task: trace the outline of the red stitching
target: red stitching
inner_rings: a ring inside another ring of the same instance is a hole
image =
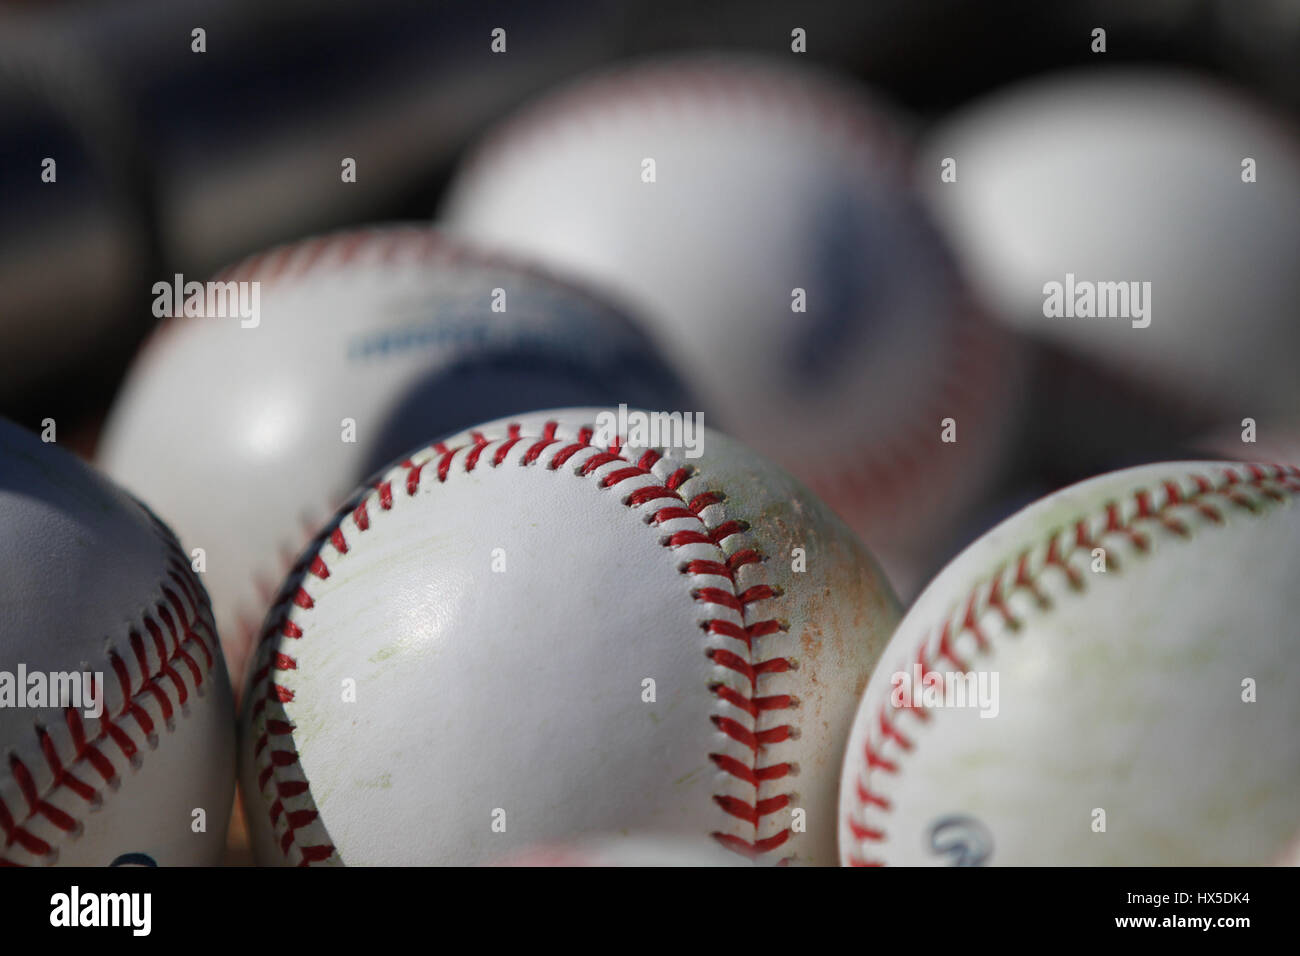
[[[192,572],[170,533],[154,522],[168,546],[165,579],[154,605],[128,634],[125,647],[141,675],[138,686],[133,689],[130,669],[116,647],[107,651],[108,666],[117,681],[123,702],[116,712],[105,711],[100,720],[99,732],[93,739],[86,736],[80,713],[69,706],[62,714],[71,740],[71,752],[62,756],[46,726],[34,725],[35,740],[52,780],[41,790],[28,760],[12,752],[6,761],[16,794],[0,786],[0,865],[26,865],[12,856],[14,847],[48,865],[57,861],[57,847],[31,831],[31,824],[43,819],[71,839],[84,829],[80,817],[56,806],[58,796],[66,792],[76,797],[89,812],[103,804],[103,788],[118,789],[122,764],[137,768],[142,763],[142,744],[157,746],[157,730],[143,702],[156,700],[170,731],[177,706],[184,711],[191,688],[182,674],[188,673],[194,690],[200,692],[217,660],[215,631],[208,619],[209,611]],[[153,653],[158,663],[150,670],[148,654]]]
[[[882,119],[891,113],[879,102],[817,70],[792,70],[741,56],[707,57],[691,54],[607,69],[594,78],[584,77],[527,105],[476,148],[465,167],[462,181],[471,185],[508,156],[520,155],[546,141],[561,122],[584,127],[595,117],[615,115],[631,102],[642,115],[649,109],[679,113],[687,108],[712,110],[731,119],[744,108],[770,115],[780,113],[786,120],[805,124],[811,120],[838,139],[844,148],[870,155],[874,163],[900,178],[910,175],[905,142]]]
[[[822,471],[804,476],[812,491],[835,505],[855,527],[870,525],[877,534],[889,538],[908,533],[907,515],[931,506],[916,501],[918,493],[926,495],[931,503],[938,505],[947,494],[944,484],[935,482],[936,432],[945,416],[962,421],[997,421],[993,411],[1006,401],[1011,378],[1006,363],[1011,346],[1005,333],[986,319],[955,287],[954,292],[961,300],[949,333],[953,341],[936,388],[923,393],[913,410],[897,419],[897,428],[888,436],[873,436],[869,458],[828,458]],[[941,447],[955,455],[965,454],[970,445],[963,441]],[[896,508],[898,502],[906,500],[912,503],[906,511]],[[943,471],[959,470],[951,461],[943,466]]]
[[[376,227],[342,230],[276,246],[248,257],[219,271],[211,282],[256,281],[269,285],[306,279],[323,272],[332,273],[342,268],[419,268],[434,264],[461,265],[485,269],[501,269],[523,278],[539,280],[597,305],[602,312],[612,307],[582,282],[502,251],[480,249],[433,226],[395,223]],[[287,554],[277,575],[254,569],[252,573],[256,604],[236,608],[232,627],[237,649],[252,648],[261,630],[264,614],[285,576],[290,572],[293,557]],[[139,368],[160,360],[167,345],[190,320],[177,316],[164,318],[146,342],[137,361]],[[315,529],[331,516],[327,514],[319,521],[309,521],[298,542],[299,550],[311,543]],[[231,660],[232,667],[243,663]]]
[[[435,226],[394,223],[372,227],[340,230],[276,246],[250,256],[219,271],[211,282],[256,281],[270,285],[307,278],[322,272],[337,272],[340,268],[421,267],[432,264],[506,270],[520,276],[539,280],[596,303],[604,310],[610,307],[589,287],[574,278],[554,273],[545,267],[500,250],[488,250],[449,234]],[[183,316],[164,317],[146,343],[139,360],[141,364],[154,361],[158,352],[186,322]]]
[[[1073,545],[1062,551],[1060,529],[1051,533],[1046,541],[1025,549],[1016,559],[1010,587],[1004,587],[1007,565],[975,583],[966,599],[956,605],[963,610],[922,633],[915,658],[924,676],[940,658],[945,658],[961,670],[969,670],[952,652],[952,642],[963,632],[972,635],[980,655],[992,653],[992,643],[977,621],[983,611],[995,610],[1012,632],[1022,626],[1006,603],[1012,592],[1026,592],[1041,610],[1052,606],[1040,584],[1046,570],[1060,571],[1071,591],[1084,591],[1087,582],[1069,563],[1077,554],[1090,554],[1104,535],[1120,535],[1129,539],[1139,553],[1148,553],[1150,537],[1137,526],[1154,524],[1182,538],[1191,533],[1187,523],[1171,512],[1175,508],[1189,509],[1211,523],[1222,523],[1223,515],[1213,504],[1217,497],[1256,516],[1262,512],[1258,499],[1247,494],[1247,489],[1259,497],[1281,502],[1288,495],[1300,497],[1300,467],[1287,465],[1224,465],[1219,485],[1199,473],[1185,476],[1196,488],[1189,493],[1170,480],[1155,489],[1139,489],[1131,493],[1132,517],[1125,519],[1121,500],[1107,502],[1101,514],[1076,520],[1073,531]],[[856,844],[847,861],[852,866],[879,866],[885,863],[864,853],[864,844],[883,841],[888,835],[884,827],[870,824],[865,816],[872,807],[878,814],[891,812],[892,804],[872,786],[877,774],[895,775],[901,772],[900,759],[911,753],[916,743],[898,727],[902,714],[910,714],[922,726],[930,718],[923,705],[906,704],[895,709],[887,697],[876,714],[874,734],[869,732],[862,751],[862,764],[853,791],[856,802],[843,819]],[[1042,568],[1036,576],[1030,571],[1030,557],[1045,551]],[[938,652],[932,662],[926,651],[934,634],[938,635]],[[1101,533],[1094,537],[1088,528],[1099,519],[1104,521]],[[1119,563],[1108,553],[1108,566],[1112,573],[1119,571]],[[896,757],[886,754],[890,744],[897,752]],[[1154,494],[1163,496],[1157,504]]]
[[[318,549],[330,540],[342,556],[351,553],[342,524],[350,516],[358,533],[369,530],[365,501],[375,496],[384,510],[394,508],[393,482],[384,479],[343,506],[299,564],[302,581],[276,603],[285,616],[269,618],[257,652],[261,663],[250,680],[251,722],[259,726],[253,745],[259,788],[269,800],[268,815],[282,851],[287,859],[296,847],[302,865],[326,861],[336,852],[332,845],[298,842],[298,832],[319,817],[315,808],[286,813],[284,799],[310,795],[308,782],[283,778],[288,768],[305,775],[292,744],[292,723],[267,716],[267,706],[292,701],[293,691],[275,682],[274,673],[298,669],[298,662],[279,639],[303,639],[302,629],[288,618],[292,605],[312,607],[307,578],[326,579],[330,572]],[[708,648],[704,652],[712,662],[742,675],[750,686],[747,694],[717,683],[708,689],[718,701],[752,717],[753,729],[721,713],[711,716],[716,728],[744,745],[753,756],[747,764],[725,754],[708,754],[716,768],[754,789],[752,802],[719,793],[712,798],[723,811],[753,826],[752,839],[717,831],[710,835],[724,847],[754,859],[777,850],[792,837],[788,826],[769,836],[758,836],[764,821],[792,804],[790,792],[759,799],[759,786],[793,776],[798,768],[791,763],[762,764],[765,748],[799,735],[790,722],[759,728],[759,717],[791,711],[800,704],[791,694],[758,695],[758,679],[795,669],[794,662],[784,657],[754,660],[723,648]],[[625,457],[617,440],[606,450],[592,444],[593,430],[581,429],[576,440],[566,443],[555,435],[559,423],[548,422],[538,437],[524,437],[518,424],[511,424],[489,462],[495,468],[520,441],[530,442],[520,464],[535,465],[549,452],[544,468],[557,470],[582,450],[597,449],[576,473],[589,478],[603,465],[625,462],[601,478],[601,487],[612,487],[634,478],[651,477],[661,455],[645,451],[634,464]],[[696,602],[732,609],[746,622],[742,628],[725,619],[712,618],[703,623],[707,631],[738,639],[752,655],[753,639],[787,630],[782,621],[758,615],[756,605],[781,597],[780,589],[758,584],[738,594],[717,588],[698,588],[690,595]],[[665,481],[636,488],[622,502],[629,507],[658,503],[648,522],[651,526],[685,515],[703,521],[702,511],[723,499],[716,491],[698,495],[688,502],[676,491],[693,472],[684,467],[674,470]],[[475,431],[466,446],[431,445],[434,481],[446,482],[457,455],[462,455],[462,469],[470,472],[483,463],[483,455],[495,441]],[[712,544],[749,529],[747,524],[732,519],[700,532],[677,532],[662,543],[674,549],[703,541]],[[759,550],[746,547],[729,558],[725,567],[713,562],[688,562],[679,569],[682,574],[715,573],[734,582],[736,568],[762,561]],[[394,468],[408,471],[403,487],[407,497],[416,496],[425,467],[405,460]]]
[[[481,182],[515,159],[546,148],[564,130],[587,141],[589,129],[626,111],[695,114],[736,124],[738,114],[806,129],[811,122],[849,156],[903,185],[913,182],[914,172],[905,141],[886,120],[891,114],[885,104],[816,70],[795,70],[737,55],[683,55],[609,68],[593,77],[582,77],[524,107],[477,147],[463,168],[460,187],[466,194],[487,188]],[[937,474],[961,472],[952,458],[969,453],[968,441],[943,446],[944,464],[936,471],[936,434],[944,417],[997,422],[991,411],[1010,401],[1012,376],[1007,367],[1015,342],[968,299],[950,263],[938,261],[935,287],[947,286],[956,301],[948,348],[939,359],[944,368],[936,386],[898,416],[892,434],[873,435],[866,455],[821,460],[818,472],[801,476],[816,494],[833,505],[854,527],[870,526],[876,539],[915,535],[914,516],[931,510],[950,495],[949,486],[935,480]],[[910,502],[907,510],[896,507],[899,501]]]

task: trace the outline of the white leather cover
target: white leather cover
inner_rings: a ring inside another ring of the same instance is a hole
[[[841,791],[841,854],[845,863],[1037,865],[1239,865],[1268,863],[1300,829],[1300,490],[1300,467],[1180,461],[1139,467],[1094,478],[1046,497],[991,530],[950,563],[920,597],[899,625],[862,700],[847,751]],[[926,671],[998,674],[997,716],[985,719],[975,708],[897,706],[890,700],[892,676],[920,662]],[[1105,550],[1105,573],[1094,570],[1096,548]],[[1256,700],[1245,702],[1245,681],[1254,681]]]
[[[1294,372],[1300,344],[1296,310],[1300,287],[1295,250],[1300,248],[1300,137],[1294,127],[1205,77],[1165,70],[1132,68],[1044,77],[986,98],[944,122],[923,143],[916,176],[967,268],[969,278],[994,313],[1017,330],[1081,355],[1186,402],[1247,402],[1256,418],[1270,411],[1293,414],[1300,405],[1300,377]],[[1066,273],[1093,282],[1151,282],[1151,326],[1137,329],[1126,319],[1044,316],[1044,283],[1065,281]],[[940,182],[940,163],[947,157],[957,160],[957,183]],[[1257,182],[1242,183],[1242,162],[1249,157],[1257,163]]]
[[[229,269],[220,280],[259,282],[261,316],[257,327],[243,328],[238,318],[178,318],[161,326],[130,374],[106,424],[99,455],[102,466],[173,525],[185,549],[204,548],[207,564],[204,576],[236,685],[242,685],[249,646],[281,579],[297,553],[351,490],[379,467],[419,443],[498,415],[565,404],[621,402],[663,408],[691,407],[647,341],[617,309],[567,283],[516,262],[484,255],[424,227],[391,225],[332,234],[270,250]],[[344,418],[355,421],[355,443],[342,441]]]
[[[102,676],[105,690],[103,716],[94,719],[73,708],[0,706],[0,862],[33,865],[61,864],[102,866],[143,855],[159,865],[215,864],[221,857],[234,788],[234,715],[230,686],[204,591],[167,528],[134,500],[66,452],[5,421],[0,421],[0,650],[0,670],[9,673],[91,672]],[[206,833],[191,831],[196,808],[206,812]]]
[[[258,649],[242,717],[241,780],[252,845],[262,863],[473,864],[588,835],[648,831],[752,851],[761,862],[835,863],[835,788],[852,708],[898,612],[892,593],[855,537],[796,481],[729,438],[708,430],[700,459],[627,447],[617,457],[587,443],[596,410],[587,409],[537,413],[496,422],[411,455],[357,497],[290,576]],[[793,572],[794,548],[804,549],[806,571]],[[497,811],[505,812],[505,832],[492,829]]]
[[[910,187],[906,139],[896,115],[858,90],[813,69],[736,55],[694,54],[637,63],[582,78],[525,109],[489,137],[452,182],[440,212],[449,227],[490,245],[523,253],[591,277],[630,300],[720,426],[794,472],[862,534],[893,576],[935,544],[932,538],[979,497],[999,463],[1020,364],[1017,349],[975,315],[950,269],[948,255]],[[941,421],[950,416],[958,421],[957,443],[941,443]],[[792,291],[806,291],[806,312],[792,311]],[[655,160],[655,182],[641,181],[645,158]]]

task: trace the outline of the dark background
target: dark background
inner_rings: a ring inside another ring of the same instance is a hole
[[[1089,50],[1089,29],[1100,25],[1108,31],[1107,62],[1179,63],[1216,74],[1294,116],[1300,105],[1300,3],[1293,0],[1089,0],[1082,2],[927,0],[808,0],[798,3],[678,0],[459,2],[381,0],[352,4],[231,0],[104,0],[34,3],[0,1],[0,413],[34,428],[47,416],[58,420],[62,440],[90,455],[100,422],[134,352],[152,324],[149,287],[159,276],[208,274],[266,245],[332,227],[392,218],[427,219],[461,150],[484,128],[539,90],[593,66],[639,54],[704,46],[788,52],[792,26],[808,30],[808,58],[848,72],[914,113],[918,129],[987,91],[1025,76],[1098,60]],[[61,190],[44,190],[32,172],[59,143]],[[365,174],[357,185],[341,188],[337,156],[357,155]],[[509,55],[491,56],[487,33],[498,24],[509,30]],[[190,29],[207,29],[208,53],[190,52]]]

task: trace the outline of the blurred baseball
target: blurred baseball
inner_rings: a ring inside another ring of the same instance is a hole
[[[1002,523],[964,551],[931,583],[899,625],[863,698],[848,746],[841,790],[841,859],[849,864],[1136,865],[1235,865],[1267,863],[1300,827],[1300,636],[1300,467],[1193,462],[1147,465],[1098,477],[1050,495]]]
[[[1243,415],[1300,408],[1300,377],[1294,372],[1300,353],[1300,269],[1295,268],[1300,239],[1300,143],[1293,128],[1243,96],[1194,74],[1131,68],[1034,80],[969,107],[931,133],[918,166],[930,200],[987,305],[1013,328],[1078,353],[1188,403],[1240,407]],[[1067,312],[1047,315],[1048,283],[1058,283]],[[940,181],[943,160],[956,160],[956,182]]]
[[[728,437],[704,429],[694,447],[650,448],[604,429],[601,412],[580,408],[500,420],[412,454],[355,496],[307,550],[281,592],[257,650],[242,717],[241,785],[253,848],[260,863],[475,864],[603,833],[649,831],[682,838],[703,849],[715,844],[762,863],[834,864],[838,772],[853,707],[897,614],[896,600],[855,536],[796,481]]]
[[[0,578],[4,583],[0,620],[0,742],[6,757],[0,779],[0,865],[214,864],[220,859],[234,787],[234,714],[230,686],[204,591],[171,533],[147,510],[68,453],[0,419]]]
[[[977,319],[950,269],[947,254],[909,188],[908,144],[894,115],[852,86],[811,69],[744,57],[694,55],[644,63],[585,78],[527,109],[486,141],[453,182],[441,213],[451,227],[484,242],[536,256],[589,276],[632,302],[720,424],[800,477],[865,537],[900,583],[935,533],[977,498],[997,469],[1018,368],[1015,349]],[[953,442],[942,441],[947,418],[954,419]]]
[[[294,556],[356,485],[408,448],[487,418],[560,403],[625,403],[670,408],[686,405],[675,378],[657,359],[653,348],[616,309],[565,282],[499,257],[482,255],[425,227],[392,226],[332,234],[277,248],[235,266],[215,280],[245,296],[248,315],[176,317],[162,325],[137,361],[106,424],[99,457],[104,468],[172,524],[186,548],[205,550],[205,578],[238,692],[254,633]]]

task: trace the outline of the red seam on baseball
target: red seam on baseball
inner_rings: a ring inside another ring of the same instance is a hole
[[[747,728],[733,719],[715,714],[710,718],[722,732],[745,745],[754,756],[748,765],[720,753],[707,755],[721,771],[755,788],[753,804],[720,793],[713,798],[723,809],[753,825],[754,835],[750,841],[732,834],[710,833],[722,846],[749,857],[761,856],[783,846],[791,836],[788,826],[762,839],[758,835],[765,818],[783,810],[791,803],[788,793],[759,800],[758,791],[763,782],[781,779],[793,772],[792,764],[759,765],[764,748],[795,737],[795,729],[788,723],[760,730]],[[257,777],[261,791],[274,781],[277,795],[268,810],[274,833],[282,820],[286,828],[277,841],[286,858],[295,847],[301,855],[300,866],[327,860],[336,852],[332,845],[300,845],[296,832],[318,817],[283,815],[283,782],[276,773],[291,766],[302,772],[296,752],[262,747],[260,739],[254,755],[263,763]],[[757,680],[763,676],[791,671],[794,662],[782,657],[753,662],[740,655],[717,648],[705,648],[706,656],[715,664],[740,674],[750,684],[748,697],[719,685],[709,688],[716,697],[757,719],[759,714],[791,710],[797,705],[793,696],[778,694],[756,698]],[[581,450],[596,449],[577,472],[587,478],[604,465],[623,462],[628,466],[612,470],[601,481],[602,487],[612,487],[635,478],[654,477],[651,468],[662,458],[657,452],[647,451],[632,465],[622,454],[617,441],[607,450],[591,445],[592,429],[583,428],[575,442],[554,450],[546,468],[557,470]],[[692,472],[684,467],[673,471],[670,482],[640,486],[622,501],[628,508],[663,501],[650,519],[652,525],[680,517],[700,518],[701,512],[722,500],[714,491],[696,496],[688,505],[676,490]],[[754,605],[781,595],[778,588],[757,584],[738,595],[716,588],[697,588],[694,599],[728,608],[746,620]],[[437,462],[436,479],[440,484],[449,478],[456,454],[464,450],[466,473],[478,466],[489,442],[486,436],[473,432],[470,445],[457,449],[440,443],[430,448]],[[781,632],[781,622],[763,618],[741,626],[715,618],[705,626],[710,632],[737,639],[750,655],[753,638]],[[271,666],[263,666],[254,672],[251,719],[261,719],[268,702],[284,704],[294,699],[290,690],[270,680]],[[747,524],[732,519],[712,528],[705,522],[706,533],[678,532],[665,543],[671,548],[706,542],[715,546],[726,537],[749,530]],[[734,554],[725,568],[715,562],[689,562],[681,570],[682,574],[714,573],[733,582],[736,567],[762,562],[759,551],[749,547]],[[358,533],[370,528],[363,494],[361,502],[349,502],[340,509],[332,523],[316,538],[316,549],[340,535],[343,521],[350,515]],[[545,450],[558,443],[556,422],[548,422],[541,437],[535,440],[520,459],[522,467],[537,464]],[[258,646],[293,628],[299,638],[303,632],[289,619],[287,607],[283,618],[268,625]],[[390,481],[380,481],[375,490],[385,511],[394,506]],[[300,584],[293,593],[290,603],[303,608],[314,607],[313,597]],[[519,425],[511,424],[504,442],[511,447],[523,439]],[[276,653],[276,669],[297,669],[297,661]],[[325,567],[317,552],[305,559],[308,568]],[[420,469],[412,467],[416,480],[407,484],[408,497],[416,493]],[[498,450],[489,463],[492,468],[502,464],[506,456]],[[303,782],[296,795],[307,794],[310,785]]]
[[[174,705],[161,678],[166,676],[176,695],[175,706],[183,707],[190,690],[173,665],[184,663],[198,689],[210,674],[215,655],[198,625],[203,609],[186,575],[192,573],[178,547],[168,539],[167,578],[181,583],[182,590],[191,598],[188,606],[164,585],[160,591],[161,601],[138,622],[151,638],[159,664],[150,670],[145,641],[137,627],[130,630],[127,643],[142,675],[140,689],[133,695],[125,662],[113,648],[107,652],[110,668],[117,678],[122,692],[122,705],[116,714],[105,711],[100,721],[99,733],[93,738],[86,738],[79,714],[72,707],[64,708],[64,718],[70,732],[72,752],[68,761],[60,757],[49,734],[38,724],[35,729],[41,753],[52,779],[42,793],[36,786],[30,770],[17,754],[10,754],[9,767],[26,807],[17,813],[0,798],[0,830],[5,838],[0,850],[0,865],[24,865],[7,857],[10,848],[16,846],[31,855],[52,858],[56,848],[27,829],[34,820],[44,819],[66,834],[81,830],[81,821],[52,803],[61,792],[68,792],[92,809],[103,801],[102,790],[77,776],[82,769],[91,770],[105,786],[114,786],[119,775],[103,752],[111,742],[129,765],[140,760],[140,735],[147,741],[155,730],[142,703],[145,698],[157,699],[166,719],[170,724]],[[188,651],[197,645],[209,666],[201,669]],[[168,648],[163,628],[152,614],[157,614],[172,637],[172,646]],[[125,729],[126,718],[132,718],[138,730],[136,735]]]
[[[1300,497],[1300,467],[1288,465],[1225,465],[1218,485],[1201,475],[1187,475],[1196,487],[1192,492],[1172,494],[1170,481],[1163,484],[1167,497],[1159,505],[1153,504],[1150,488],[1137,489],[1129,498],[1135,510],[1131,519],[1124,519],[1120,501],[1112,500],[1103,505],[1104,533],[1127,537],[1141,553],[1149,549],[1149,539],[1135,526],[1139,523],[1154,523],[1183,537],[1188,529],[1169,527],[1169,509],[1189,506],[1201,513],[1209,497],[1218,496],[1254,515],[1259,514],[1259,505],[1241,490],[1246,486],[1267,499],[1282,500],[1287,495]],[[901,765],[883,754],[884,743],[891,741],[905,754],[913,752],[914,743],[898,728],[898,714],[911,714],[924,723],[928,718],[924,708],[908,705],[895,709],[887,698],[876,714],[878,737],[869,731],[862,750],[863,769],[859,771],[854,790],[856,802],[843,821],[857,843],[880,842],[887,838],[887,829],[862,823],[863,815],[873,806],[878,813],[888,813],[893,806],[872,788],[873,773],[899,774]],[[1078,552],[1090,553],[1097,544],[1088,531],[1089,518],[1080,518],[1074,523],[1074,546],[1062,554],[1060,529],[1052,531],[1043,543],[1023,549],[1017,557],[1012,591],[1026,590],[1039,608],[1051,607],[1037,582],[1048,569],[1062,571],[1071,590],[1080,591],[1086,587],[1083,577],[1069,573],[1070,558]],[[929,672],[925,650],[935,632],[940,635],[940,651],[961,633],[969,632],[976,641],[981,655],[994,652],[990,641],[978,624],[980,609],[997,611],[1012,631],[1020,626],[1005,602],[1010,595],[1001,589],[1005,566],[994,571],[990,580],[981,579],[970,589],[956,634],[951,632],[951,615],[936,629],[926,629],[919,640],[917,659],[924,675]],[[847,861],[850,866],[880,866],[885,862],[863,855],[856,846]],[[1035,550],[1046,549],[1047,559],[1036,577],[1029,572],[1028,558]],[[1207,519],[1222,524],[1222,516],[1211,508]],[[1244,469],[1249,477],[1243,478],[1233,468]],[[1110,561],[1111,571],[1119,571],[1115,561]]]

